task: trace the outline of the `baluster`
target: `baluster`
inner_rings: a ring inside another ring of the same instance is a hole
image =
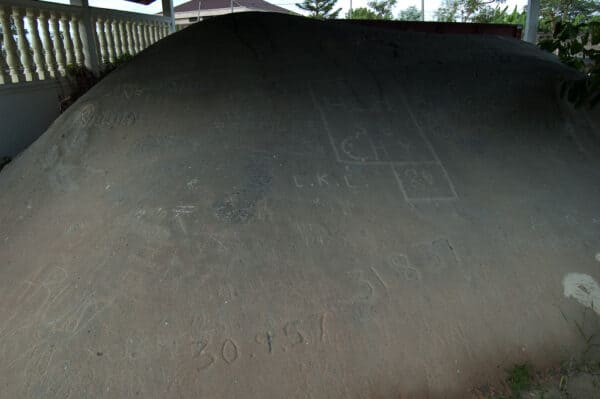
[[[135,34],[138,40],[138,52],[141,52],[144,48],[144,39],[142,36],[142,23],[138,21],[138,22],[135,23]]]
[[[105,23],[106,33],[107,46],[108,50],[109,62],[114,63],[116,58],[114,44],[114,36],[113,23],[111,19],[107,19]]]
[[[149,39],[149,44],[151,45],[155,43],[153,32],[153,22],[151,21],[147,23],[147,28]]]
[[[147,47],[143,45],[145,44],[144,36],[142,30],[143,23],[141,21],[137,21],[139,22],[135,25],[137,26],[138,42],[140,45],[140,51],[141,51]]]
[[[134,31],[135,33],[134,26],[134,22],[132,21],[127,21],[127,29],[129,44],[130,49],[130,53],[133,55],[137,53],[137,47],[136,45]]]
[[[11,81],[10,75],[6,72],[8,68],[8,66],[5,61],[3,53],[3,45],[1,40],[0,42],[0,85],[7,83]],[[0,26],[1,28],[1,24],[0,22]]]
[[[155,42],[159,41],[160,40],[158,27],[158,23],[156,21],[153,25],[154,41]]]
[[[122,37],[121,29],[121,25],[119,21],[117,20],[113,20],[114,26],[114,39],[115,57],[118,58],[123,54],[122,52],[121,35]]]
[[[110,61],[109,59],[105,32],[104,19],[101,17],[97,17],[97,32],[100,51],[100,56],[102,63],[107,63]]]
[[[41,32],[41,36],[44,49],[45,60],[49,73],[52,78],[58,77],[58,69],[53,43],[51,39],[48,22],[49,15],[46,11],[41,11],[39,17]]]
[[[141,52],[142,48],[140,40],[138,27],[139,23],[135,21],[132,24],[132,29],[136,51],[136,53],[137,53]]]
[[[31,48],[28,41],[24,28],[22,10],[17,7],[12,7],[12,15],[15,28],[17,35],[18,47],[20,55],[21,64],[22,64],[26,81],[30,81],[34,80],[33,68],[32,67]]]
[[[164,38],[164,34],[163,25],[164,24],[160,23],[158,25],[158,30],[159,40],[162,40]]]
[[[127,39],[126,24],[123,20],[119,22],[120,28],[120,34],[121,44],[122,54],[130,54],[128,48]]]
[[[145,22],[142,21],[138,22],[138,34],[140,42],[140,51],[144,50],[147,47],[143,29],[144,23]]]
[[[138,50],[137,42],[137,38],[135,34],[135,23],[134,21],[130,21],[128,22],[129,30],[128,30],[130,37],[132,50],[132,54],[137,54]]]
[[[38,29],[37,14],[36,10],[30,9],[26,9],[26,18],[28,25],[30,35],[31,39],[31,43],[33,50],[33,56],[36,68],[36,74],[39,80],[43,80],[48,78],[49,74],[45,64],[44,55],[44,51],[42,46]]]
[[[75,57],[73,49],[73,44],[70,31],[69,19],[65,14],[61,14],[60,19],[60,25],[63,36],[63,44],[65,49],[66,57],[66,65],[70,66],[75,64]]]
[[[134,47],[132,34],[131,23],[130,21],[125,21],[127,44],[128,53],[131,55],[135,55],[135,52]]]
[[[163,24],[163,38],[167,37],[169,34],[169,28],[168,24]]]
[[[22,72],[18,56],[16,44],[13,35],[4,33],[3,36],[3,43],[6,54],[6,61],[8,65],[12,83],[16,83],[25,80],[24,76]],[[12,32],[9,14],[4,7],[0,6],[0,24],[2,27],[3,32]]]
[[[143,27],[144,36],[146,44],[146,47],[149,47],[152,43],[150,36],[149,26],[147,22],[144,22]]]
[[[59,73],[64,76],[66,73],[65,54],[63,44],[63,42],[61,38],[61,34],[59,30],[58,21],[57,15],[51,11],[49,20],[53,44],[55,51],[58,68]]]
[[[73,41],[76,61],[77,65],[81,66],[85,65],[83,50],[83,46],[79,30],[79,16],[73,15],[71,19],[71,31],[73,35]]]

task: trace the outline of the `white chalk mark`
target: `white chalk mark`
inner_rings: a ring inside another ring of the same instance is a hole
[[[370,267],[371,270],[374,274],[378,280],[383,286],[387,291],[388,287],[386,283],[378,272],[374,267]]]
[[[356,188],[356,186],[352,185],[349,181],[348,176],[344,175],[344,179],[347,187],[350,188]]]
[[[600,315],[600,287],[596,281],[589,275],[578,273],[568,273],[563,279],[564,296],[568,298],[570,297],[574,299],[584,306],[590,308]]]
[[[199,182],[200,181],[196,178],[189,180],[186,185],[189,190],[191,190],[195,189]]]
[[[228,250],[227,246],[226,246],[219,240],[213,235],[211,233],[207,233],[209,237],[210,238],[221,246],[224,250]]]
[[[179,205],[181,206],[176,206],[173,210],[173,211],[176,215],[185,214],[190,214],[194,212],[195,208],[195,206],[193,205]]]
[[[320,175],[322,174],[317,173],[316,175],[319,186],[327,185],[328,187],[329,183],[326,178],[329,175],[325,174]]]
[[[175,218],[177,221],[183,233],[187,235],[188,233],[187,229],[184,222],[179,213],[178,212],[175,216]]]
[[[301,188],[304,187],[304,186],[298,183],[297,178],[296,176],[293,176],[293,178],[295,185],[297,188]]]

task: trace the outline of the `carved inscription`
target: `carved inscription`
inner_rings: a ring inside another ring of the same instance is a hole
[[[296,189],[319,188],[335,187],[349,189],[365,188],[369,186],[367,182],[355,175],[349,173],[347,174],[338,174],[321,172],[317,172],[313,175],[305,175],[301,176],[297,175],[292,175],[292,184]]]
[[[316,82],[311,85],[311,93],[314,105],[319,111],[324,129],[337,161],[341,164],[371,166],[384,165],[389,166],[399,188],[407,202],[424,200],[431,201],[457,199],[458,195],[446,170],[428,139],[417,122],[410,107],[401,94],[394,102],[397,107],[392,111],[388,101],[382,91],[376,99],[369,96],[373,88],[366,87],[357,92],[352,83],[341,80],[327,82]],[[305,185],[294,175],[296,188]],[[363,104],[360,99],[364,98],[370,100]],[[317,179],[321,187],[324,183]]]
[[[416,164],[414,165],[399,165],[393,167],[394,173],[398,180],[398,183],[406,201],[431,200],[445,200],[458,198],[451,182],[447,177],[446,173],[442,166],[438,164]]]
[[[111,112],[105,112],[99,111],[95,105],[91,103],[87,103],[82,106],[79,112],[79,115],[75,122],[78,127],[83,128],[94,126],[99,126],[109,128],[111,129],[117,127],[131,127],[136,123],[137,117],[136,113],[132,112],[119,112],[115,113]]]
[[[218,365],[229,367],[237,363],[243,356],[252,359],[258,354],[271,355],[290,353],[306,345],[321,343],[325,343],[327,332],[326,327],[328,312],[324,312],[301,319],[290,320],[280,323],[278,327],[272,330],[255,332],[253,341],[243,337],[241,341],[228,337],[223,338],[218,336],[213,339],[209,336],[197,341],[192,342],[192,356],[196,362],[196,368],[200,371],[209,370]]]

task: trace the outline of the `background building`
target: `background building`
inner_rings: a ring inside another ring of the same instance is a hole
[[[284,13],[289,14],[291,11],[262,0],[193,0],[174,7],[175,17],[175,21],[177,30],[182,29],[198,21],[211,17],[226,14],[233,12],[247,12],[251,11]]]

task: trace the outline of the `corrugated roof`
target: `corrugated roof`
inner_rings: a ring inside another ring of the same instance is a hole
[[[234,0],[234,7],[245,7],[253,10],[274,12],[279,13],[290,13],[290,11],[286,9],[267,2],[263,0]],[[201,0],[201,10],[220,9],[230,7],[230,0]],[[198,0],[192,0],[174,7],[174,12],[189,12],[198,11]]]

